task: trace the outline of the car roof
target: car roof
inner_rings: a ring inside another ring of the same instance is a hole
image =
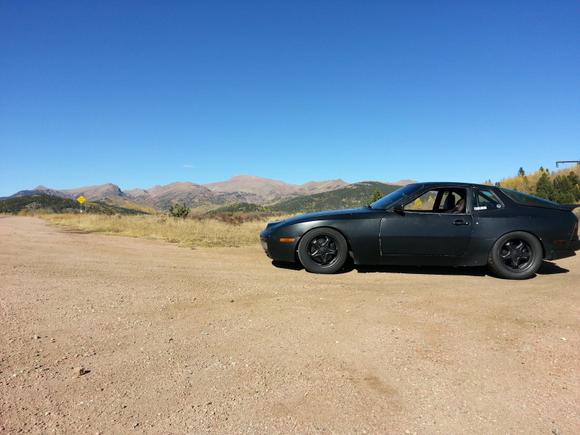
[[[437,187],[441,186],[450,187],[461,187],[466,188],[471,187],[492,188],[496,186],[493,186],[480,184],[460,182],[419,182],[415,183],[411,183],[414,185],[428,187]]]

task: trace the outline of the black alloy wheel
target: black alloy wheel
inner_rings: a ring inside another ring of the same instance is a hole
[[[543,261],[543,250],[540,241],[532,234],[518,231],[504,235],[497,240],[491,250],[488,260],[488,265],[494,274],[500,277],[510,279],[525,279],[534,275],[540,267]]]
[[[518,271],[524,270],[529,266],[532,259],[532,251],[529,245],[524,240],[516,239],[510,239],[501,247],[500,256],[505,266],[517,272]]]
[[[321,235],[316,237],[310,241],[307,252],[311,259],[320,265],[327,266],[331,265],[337,258],[338,252],[335,239],[328,235]]]
[[[307,271],[314,273],[320,273],[329,274],[338,272],[344,265],[348,256],[348,245],[345,239],[340,232],[330,228],[316,228],[306,233],[301,239],[298,246],[298,258]]]

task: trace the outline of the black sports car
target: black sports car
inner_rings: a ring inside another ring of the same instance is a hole
[[[571,210],[577,206],[565,206],[533,196],[497,187],[475,184],[438,182],[408,184],[364,208],[304,214],[281,221],[269,223],[260,235],[262,245],[268,256],[278,262],[299,262],[311,273],[334,273],[340,270],[350,255],[355,265],[414,265],[489,266],[496,275],[506,278],[523,279],[534,275],[544,259],[551,260],[572,256],[580,247],[578,236],[578,220]]]

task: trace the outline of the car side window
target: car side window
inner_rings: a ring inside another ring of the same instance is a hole
[[[415,212],[448,213],[459,214],[465,213],[466,207],[466,190],[461,188],[447,188],[445,189],[434,189],[426,192],[406,204],[403,208],[405,211]]]
[[[408,211],[431,212],[433,211],[434,205],[438,194],[438,190],[433,190],[426,192],[404,206],[404,210]]]
[[[474,211],[491,210],[499,209],[503,208],[503,204],[499,198],[490,190],[475,190],[474,207]]]

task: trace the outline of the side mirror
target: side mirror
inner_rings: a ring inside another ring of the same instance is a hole
[[[395,213],[402,215],[404,215],[404,211],[403,207],[399,204],[400,205],[396,205],[393,210],[394,210]]]

